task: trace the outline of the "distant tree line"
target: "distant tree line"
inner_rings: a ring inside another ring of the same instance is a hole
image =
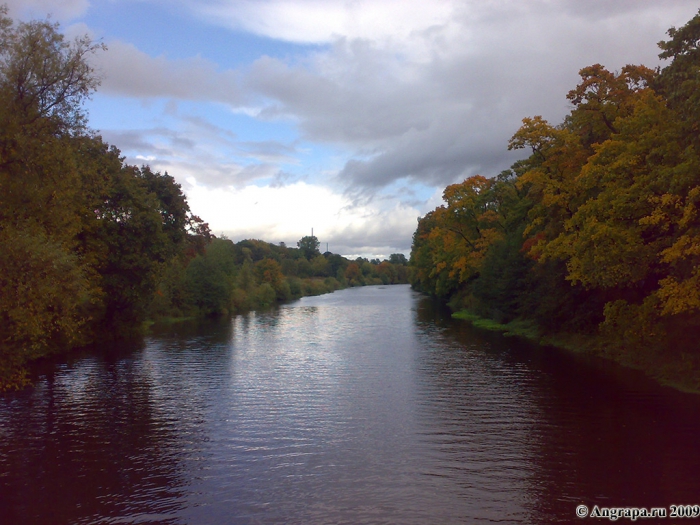
[[[544,334],[573,342],[582,335],[597,349],[622,361],[672,376],[682,370],[700,373],[700,134],[700,13],[681,28],[668,30],[669,40],[660,42],[661,58],[670,61],[662,70],[629,65],[614,73],[597,64],[580,70],[581,82],[566,95],[573,108],[561,124],[553,125],[538,116],[526,119],[510,141],[509,149],[530,149],[530,156],[493,178],[474,176],[444,189],[444,204],[420,219],[414,236],[410,262],[413,287],[449,301],[456,310],[462,308],[500,322],[527,321]]]
[[[406,264],[370,263],[365,260],[349,261],[339,255],[318,253],[318,242],[309,252],[308,239],[302,239],[297,249],[257,241],[233,242],[212,237],[208,225],[191,212],[181,188],[170,175],[126,164],[118,149],[109,145],[88,128],[82,103],[100,84],[87,58],[104,48],[85,37],[67,43],[55,24],[43,21],[15,24],[7,15],[7,7],[0,7],[0,391],[27,384],[26,365],[37,358],[97,341],[137,335],[145,319],[226,314],[349,285],[407,282]]]
[[[222,315],[266,307],[281,302],[305,296],[322,294],[350,286],[408,283],[408,266],[403,254],[392,255],[398,262],[358,259],[352,261],[340,255],[329,252],[322,254],[318,251],[318,240],[314,235],[300,239],[297,249],[281,244],[277,245],[258,240],[245,240],[235,243],[225,238],[213,238],[204,251],[185,266],[173,267],[160,282],[150,312],[151,319],[183,316]]]

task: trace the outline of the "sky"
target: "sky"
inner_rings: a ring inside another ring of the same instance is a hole
[[[109,48],[90,58],[103,81],[87,105],[90,126],[121,151],[127,162],[170,174],[181,184],[193,212],[209,223],[213,232],[236,241],[252,238],[291,246],[313,230],[323,249],[351,257],[387,258],[391,253],[409,253],[418,218],[439,205],[444,187],[473,175],[495,176],[527,153],[508,151],[506,145],[525,117],[541,115],[555,125],[571,110],[565,94],[577,85],[579,69],[598,62],[614,72],[627,64],[659,65],[657,42],[666,38],[667,28],[682,26],[698,12],[698,0],[47,0],[8,0],[9,14],[19,20],[51,18],[68,38],[87,34]]]

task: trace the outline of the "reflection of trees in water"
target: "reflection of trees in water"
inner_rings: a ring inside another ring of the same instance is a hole
[[[157,367],[140,353],[110,358],[91,357],[80,360],[73,369],[53,373],[31,390],[7,396],[1,401],[2,437],[0,444],[0,505],[3,509],[1,523],[90,523],[121,515],[156,514],[164,518],[179,506],[180,489],[185,483],[182,477],[181,450],[188,445],[183,441],[183,430],[176,416],[160,410],[160,399],[163,394]]]
[[[577,504],[644,507],[666,506],[677,501],[691,501],[700,491],[700,451],[697,446],[697,423],[700,407],[697,399],[660,387],[636,372],[605,361],[587,360],[552,351],[539,363],[540,371],[551,378],[539,395],[544,419],[540,427],[540,452],[538,456],[542,474],[540,481],[542,496],[539,501],[542,514],[572,515]]]
[[[531,382],[525,375],[525,368],[509,361],[495,334],[472,330],[466,323],[456,324],[449,319],[449,311],[427,299],[417,301],[415,320],[420,347],[418,358],[418,401],[424,429],[424,439],[432,449],[429,473],[445,480],[444,490],[453,494],[452,499],[464,507],[466,522],[489,519],[504,523],[541,523],[532,512],[533,478],[537,473],[534,458],[536,447],[530,436],[531,429],[539,417],[539,407],[531,401]]]
[[[651,507],[692,500],[700,491],[700,450],[697,446],[698,417],[700,413],[700,399],[657,386],[639,373],[603,360],[579,356],[472,328],[466,322],[453,322],[426,299],[417,308],[416,325],[427,341],[440,340],[442,346],[424,355],[421,364],[428,373],[422,378],[428,385],[426,404],[433,410],[434,400],[441,396],[441,409],[430,414],[435,427],[444,429],[456,445],[445,448],[462,462],[469,462],[469,455],[457,453],[462,435],[478,432],[478,419],[511,417],[523,424],[513,426],[521,435],[512,435],[518,450],[527,455],[516,468],[530,471],[521,477],[527,496],[521,499],[535,523],[555,523],[573,521],[576,504]],[[521,394],[512,398],[518,405],[488,404],[483,400],[493,399],[510,388]],[[492,430],[483,438],[484,447],[494,447],[500,438]],[[500,383],[490,392],[482,389],[491,382]],[[480,406],[485,410],[479,417],[478,410]],[[507,436],[507,428],[498,431]]]

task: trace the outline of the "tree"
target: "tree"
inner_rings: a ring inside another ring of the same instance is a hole
[[[441,297],[447,297],[462,285],[477,277],[483,260],[490,245],[503,237],[504,227],[491,191],[493,181],[477,175],[468,178],[461,183],[448,186],[442,195],[447,205],[440,206],[426,219],[433,225],[425,235],[433,261],[430,266],[429,275],[434,287],[430,292]]]
[[[396,283],[397,275],[396,267],[388,261],[383,261],[377,266],[376,271],[377,276],[380,278],[383,284],[391,284]]]
[[[299,249],[302,253],[305,258],[310,261],[316,256],[320,255],[319,247],[320,243],[315,236],[304,236],[296,243]]]
[[[186,280],[191,300],[197,308],[200,314],[207,316],[214,316],[228,313],[231,295],[231,283],[216,260],[205,255],[197,257],[191,261],[186,270]]]
[[[277,299],[282,300],[288,299],[289,293],[289,289],[281,269],[281,265],[274,260],[268,258],[257,262],[255,265],[255,272],[258,282],[262,284],[267,283],[272,287],[276,294]]]
[[[344,274],[345,277],[349,282],[351,286],[354,286],[361,283],[363,278],[362,273],[359,266],[356,262],[352,262],[346,267]]]
[[[700,145],[700,10],[687,24],[680,28],[670,28],[667,33],[671,39],[657,43],[662,51],[658,57],[665,60],[671,59],[671,63],[662,69],[654,86],[666,99],[670,108],[674,109],[684,121],[687,139],[697,147]]]
[[[83,330],[92,315],[89,305],[100,292],[90,279],[94,274],[87,259],[77,252],[78,236],[85,224],[79,164],[80,143],[76,139],[84,130],[85,119],[80,103],[93,92],[99,81],[86,58],[103,47],[83,37],[67,44],[55,25],[47,22],[14,23],[7,15],[7,7],[0,7],[0,237],[4,251],[0,260],[0,390],[22,384],[22,366],[27,360],[84,340]]]
[[[340,273],[344,275],[344,271],[345,267],[349,264],[348,260],[342,256],[338,254],[334,254],[326,254],[325,256],[330,266],[329,274],[336,276]]]
[[[317,277],[326,277],[331,275],[331,266],[329,262],[325,256],[321,255],[318,255],[310,261],[311,263],[313,275]]]
[[[27,361],[47,354],[51,348],[59,349],[82,340],[80,331],[89,319],[90,286],[88,280],[78,258],[65,250],[60,243],[53,242],[43,235],[4,230],[0,230],[0,296],[0,391],[6,388],[23,386],[26,382],[23,366]]]
[[[78,214],[80,185],[73,138],[84,131],[85,118],[81,102],[95,90],[99,81],[88,61],[88,57],[104,46],[92,44],[87,35],[68,44],[57,30],[57,25],[41,22],[20,23],[15,26],[7,16],[7,7],[0,7],[0,220],[4,227],[39,229],[55,238],[72,239],[79,227]]]
[[[395,254],[391,254],[389,258],[389,262],[393,264],[402,265],[407,265],[408,263],[407,259],[403,253],[399,253]]]
[[[85,128],[85,116],[81,105],[83,100],[91,95],[99,84],[99,80],[88,60],[89,55],[106,48],[102,43],[94,44],[87,35],[77,38],[71,43],[66,43],[63,35],[58,32],[58,24],[52,24],[46,21],[34,21],[27,23],[19,23],[15,28],[11,19],[7,18],[7,6],[0,6],[0,95],[2,99],[3,117],[10,117],[14,124],[20,126],[34,125],[51,126],[61,133],[74,133]]]

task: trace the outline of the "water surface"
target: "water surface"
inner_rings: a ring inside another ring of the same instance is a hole
[[[467,323],[452,321],[440,309],[405,286],[356,288],[301,300],[269,312],[247,314],[225,321],[181,326],[150,336],[138,348],[121,348],[53,364],[41,372],[35,387],[0,399],[0,523],[56,524],[133,523],[213,524],[320,523],[523,523],[538,524],[575,522],[576,505],[649,507],[700,503],[700,448],[698,444],[699,398],[657,386],[634,371],[470,328]]]

